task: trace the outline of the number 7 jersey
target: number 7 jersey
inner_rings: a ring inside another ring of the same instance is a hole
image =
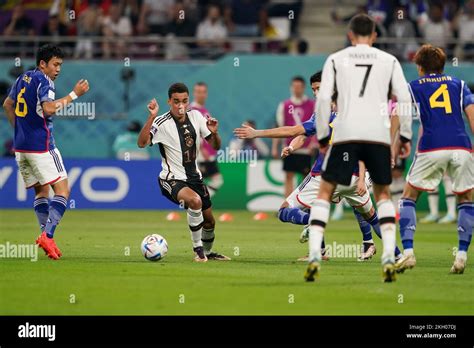
[[[418,152],[426,152],[439,150],[460,149],[471,151],[472,147],[469,135],[466,131],[462,113],[467,106],[474,103],[474,96],[465,83],[465,82],[454,77],[442,74],[431,74],[422,77],[409,83],[409,87],[417,114],[421,119],[423,130],[418,146]]]
[[[48,101],[54,101],[55,97],[55,89],[53,81],[37,68],[26,72],[19,76],[9,92],[9,98],[14,101],[15,123],[14,148],[16,152],[43,153],[55,149],[54,140],[52,136],[52,130],[53,126],[51,117],[45,116],[42,107],[42,103]]]

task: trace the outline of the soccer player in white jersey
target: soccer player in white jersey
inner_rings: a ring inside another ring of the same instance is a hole
[[[211,117],[206,117],[197,110],[188,110],[189,102],[189,92],[187,86],[182,83],[174,83],[168,90],[168,103],[171,109],[158,117],[159,106],[154,98],[148,105],[149,116],[139,135],[138,146],[142,148],[149,145],[158,144],[162,158],[162,169],[159,175],[159,185],[163,195],[173,202],[187,209],[187,218],[196,262],[205,262],[209,259],[216,260],[231,260],[226,256],[212,251],[215,234],[215,220],[212,213],[210,196],[207,188],[202,179],[202,175],[197,164],[197,160],[201,139],[204,138],[214,149],[219,150],[221,143],[221,139],[218,133],[218,121]]]
[[[354,166],[360,161],[364,162],[373,182],[373,191],[377,206],[383,243],[382,263],[383,267],[383,280],[388,283],[395,280],[395,257],[394,253],[396,242],[395,209],[390,197],[391,170],[390,125],[388,100],[393,93],[397,98],[398,113],[400,120],[400,145],[396,152],[402,152],[401,157],[407,156],[411,148],[410,141],[412,133],[411,126],[411,108],[399,107],[412,104],[406,80],[399,62],[395,57],[371,46],[376,38],[375,23],[369,16],[361,14],[353,17],[350,23],[349,36],[352,46],[330,55],[324,65],[322,79],[317,106],[317,135],[320,145],[324,150],[330,139],[330,129],[328,121],[331,114],[331,103],[333,94],[337,92],[337,102],[338,116],[334,125],[335,131],[322,168],[322,177],[319,194],[311,209],[310,218],[309,249],[310,254],[308,266],[304,275],[305,281],[313,281],[319,276],[321,256],[321,243],[329,216],[331,198],[337,185],[350,185]]]
[[[53,117],[56,113],[89,90],[88,80],[80,80],[69,94],[61,98],[55,99],[55,89],[54,82],[58,77],[60,73],[64,55],[63,51],[57,45],[47,44],[39,47],[36,58],[36,68],[25,72],[18,77],[3,104],[8,120],[14,128],[14,146],[16,160],[26,188],[33,188],[35,192],[34,208],[42,234],[37,238],[36,242],[52,260],[56,260],[63,256],[54,239],[54,234],[67,208],[67,202],[70,192],[66,172],[61,155],[55,144],[53,133]],[[49,201],[50,187],[54,192],[54,197]]]

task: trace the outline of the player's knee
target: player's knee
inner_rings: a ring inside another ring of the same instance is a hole
[[[201,209],[202,207],[202,202],[199,196],[197,195],[195,195],[188,199],[187,204],[188,207],[192,209]]]

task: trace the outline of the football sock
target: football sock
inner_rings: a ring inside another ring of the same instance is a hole
[[[458,250],[462,252],[463,251],[467,253],[470,244],[472,239],[472,234],[474,223],[474,202],[465,202],[467,203],[462,203],[457,206],[458,212],[458,231],[459,245]]]
[[[298,208],[293,208],[287,207],[285,208],[280,208],[278,215],[279,219],[283,222],[289,222],[294,224],[307,225],[309,221],[309,213],[305,212]]]
[[[445,176],[443,179],[443,183],[445,190],[446,199],[447,211],[447,215],[455,217],[456,215],[456,198],[453,192],[452,191],[452,182],[450,178]]]
[[[330,203],[324,200],[320,199],[316,199],[315,203],[311,209],[310,216],[309,239],[309,262],[314,262],[312,261],[320,262],[322,257],[321,252],[321,246],[323,239],[324,230],[328,221],[330,212]]]
[[[382,263],[390,262],[393,263],[395,262],[394,253],[396,242],[395,208],[391,200],[382,200],[377,202],[377,209],[379,213],[380,219],[379,218],[383,245]]]
[[[64,197],[59,195],[55,195],[51,201],[49,209],[49,213],[47,221],[45,227],[45,232],[49,238],[54,238],[54,233],[56,228],[63,216],[66,210],[67,206],[67,199]]]
[[[410,199],[402,198],[400,202],[400,220],[399,218],[400,234],[404,250],[413,249],[413,243],[414,235],[416,228],[416,202]]]
[[[202,226],[204,221],[201,209],[196,210],[189,208],[187,210],[187,219],[190,231],[193,247],[194,248],[203,246],[202,237]]]
[[[429,192],[428,195],[428,199],[430,214],[436,216],[440,215],[439,214],[438,201],[439,203],[439,195],[438,191],[434,191],[436,192]]]
[[[213,243],[215,238],[214,228],[210,228],[210,229],[203,228],[202,231],[202,240],[201,238],[203,245],[205,254],[209,254],[212,250]]]
[[[373,242],[371,230],[371,227],[368,221],[366,221],[358,211],[354,208],[353,209],[354,215],[355,215],[359,225],[359,227],[362,233],[363,237],[363,242]]]
[[[35,213],[37,217],[41,232],[44,231],[48,218],[49,212],[49,203],[47,198],[43,197],[39,197],[34,200],[34,207]]]

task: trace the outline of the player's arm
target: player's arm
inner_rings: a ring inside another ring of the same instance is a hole
[[[463,103],[464,111],[465,113],[470,126],[471,131],[474,135],[474,96],[467,85],[464,85],[463,92]]]
[[[366,193],[367,187],[365,181],[366,171],[366,167],[364,162],[360,161],[358,162],[359,166],[359,178],[357,186],[357,193],[361,196],[362,196]]]
[[[159,106],[155,98],[149,102],[147,107],[149,114],[148,118],[139,134],[137,142],[138,147],[143,148],[150,145],[153,132],[151,131],[153,122],[157,115],[159,110]]]
[[[67,105],[79,97],[86,93],[89,89],[89,85],[87,80],[81,79],[76,84],[72,91],[66,96],[62,98],[56,100],[48,101],[43,101],[42,106],[45,116],[51,116],[53,115],[62,109]]]
[[[474,135],[474,104],[469,104],[464,110],[470,126],[471,131]]]
[[[234,129],[234,133],[238,138],[242,139],[265,138],[284,138],[293,137],[305,134],[305,130],[302,125],[288,126],[273,128],[269,129],[257,130],[247,125],[243,124],[242,127]]]
[[[15,101],[8,96],[5,100],[3,104],[3,107],[5,111],[7,118],[12,127],[14,127],[15,121],[15,114],[14,109],[15,105]]]
[[[208,143],[216,150],[219,150],[221,146],[221,138],[219,134],[218,133],[218,120],[212,117],[207,118],[207,127],[208,129],[211,133],[205,138]]]
[[[289,145],[283,148],[281,152],[281,158],[285,158],[292,154],[295,151],[301,148],[304,144],[306,140],[306,135],[300,135],[292,139],[292,140]]]
[[[318,101],[316,107],[316,113],[318,116],[316,120],[317,137],[321,148],[325,148],[328,144],[330,139],[330,132],[329,121],[331,113],[331,105],[333,94],[338,92],[334,90],[335,84],[335,73],[336,69],[334,59],[330,55],[324,65],[320,88],[318,95]]]

